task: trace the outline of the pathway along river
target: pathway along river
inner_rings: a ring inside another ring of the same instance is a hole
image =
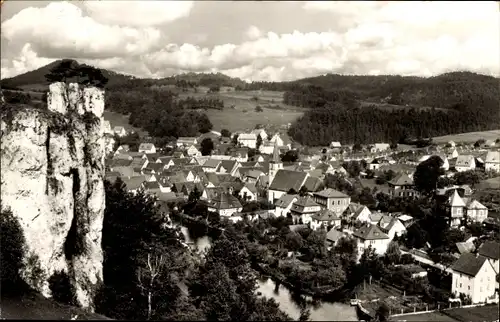
[[[314,304],[308,301],[308,305],[311,310],[311,314],[310,319],[313,321],[358,321],[358,320],[355,308],[347,304],[334,302],[318,301]],[[275,283],[272,279],[262,276],[258,280],[258,290],[262,295],[268,298],[273,298],[278,302],[281,309],[295,319],[298,319],[300,315],[300,307],[297,300],[292,295],[289,289],[282,285],[277,288]],[[190,235],[187,227],[181,225],[181,230],[185,238],[187,243],[194,243],[200,250],[204,250],[211,245],[211,241],[210,237],[206,236],[201,237],[194,240]]]

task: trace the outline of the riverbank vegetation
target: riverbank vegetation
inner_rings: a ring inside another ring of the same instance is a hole
[[[96,297],[97,311],[109,317],[119,319],[173,320],[258,320],[275,321],[292,320],[280,310],[276,302],[256,295],[256,274],[250,267],[250,255],[233,234],[222,234],[213,244],[209,251],[201,258],[192,253],[183,243],[184,238],[179,229],[172,227],[168,216],[163,212],[155,199],[140,192],[136,194],[127,193],[121,180],[117,179],[114,185],[106,181],[106,207],[103,230],[104,272],[104,285]]]

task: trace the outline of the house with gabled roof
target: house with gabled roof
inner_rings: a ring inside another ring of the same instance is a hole
[[[216,173],[221,174],[229,174],[232,176],[234,176],[237,169],[241,166],[239,162],[235,160],[221,160],[216,170]]]
[[[488,208],[475,199],[468,199],[466,203],[466,217],[468,222],[476,222],[481,223],[487,218],[488,214]]]
[[[268,198],[269,202],[273,203],[283,195],[287,193],[292,189],[296,192],[299,192],[301,188],[304,184],[309,174],[303,172],[299,172],[287,170],[279,169],[270,184],[268,191]]]
[[[256,148],[257,139],[257,135],[252,133],[241,133],[238,137],[237,142],[242,146],[254,149]]]
[[[418,196],[418,192],[416,191],[413,179],[409,177],[406,173],[401,173],[390,181],[388,183],[391,193],[392,197],[414,198]]]
[[[202,166],[204,172],[207,173],[216,173],[217,170],[222,161],[221,160],[213,159],[208,159]]]
[[[495,281],[497,275],[491,262],[486,257],[479,254],[467,253],[463,253],[457,261],[452,266],[452,289],[451,291],[456,297],[463,293],[471,298],[473,304],[486,302],[487,299],[494,297],[495,293]]]
[[[341,225],[341,218],[334,212],[330,210],[326,209],[322,209],[317,213],[312,215],[311,218],[311,229],[315,230],[320,229],[328,229],[331,227],[340,227]]]
[[[126,153],[127,153],[131,150],[130,149],[129,145],[121,145],[116,149],[115,154]]]
[[[217,193],[208,203],[208,211],[217,212],[220,216],[229,217],[235,213],[241,212],[242,206],[238,199],[229,193],[228,192],[224,192],[219,194]]]
[[[198,143],[198,139],[195,137],[179,137],[176,143],[177,147],[186,146],[196,145]]]
[[[406,227],[403,224],[397,217],[384,214],[381,219],[377,223],[381,230],[388,235],[391,240],[393,240],[395,236],[401,237],[406,231]]]
[[[186,154],[190,157],[195,157],[202,156],[202,155],[200,151],[195,145],[190,145],[186,150]]]
[[[324,187],[323,179],[322,181],[320,178],[309,175],[306,180],[303,186],[304,187],[306,188],[309,193],[312,193],[317,192],[323,189]]]
[[[462,172],[476,169],[475,158],[473,155],[459,155],[457,158],[455,165],[455,170],[458,172]]]
[[[157,153],[156,152],[156,148],[154,144],[152,143],[142,143],[139,145],[138,152],[149,154]]]
[[[113,129],[114,134],[115,134],[120,137],[123,137],[127,135],[127,132],[123,126],[115,126]]]
[[[377,225],[370,224],[366,224],[361,227],[353,230],[352,236],[357,239],[358,255],[358,260],[366,249],[370,247],[374,249],[375,253],[379,255],[384,255],[387,250],[389,244],[391,240],[389,236],[380,229]]]
[[[461,225],[464,218],[464,210],[466,206],[464,201],[455,188],[452,193],[446,202],[445,206],[446,206],[447,213],[449,217],[449,221],[450,227],[457,228]]]
[[[369,208],[363,205],[355,203],[351,203],[348,209],[344,212],[350,220],[351,224],[352,222],[371,223],[372,213],[369,209]]]
[[[323,207],[330,210],[334,211],[337,215],[341,215],[349,206],[351,200],[349,196],[341,192],[330,188],[329,188],[313,193],[313,197],[315,201]]]
[[[262,140],[263,141],[267,140],[268,136],[268,135],[265,130],[266,129],[255,129],[250,132],[255,135],[256,135],[257,138],[259,135]]]
[[[275,215],[278,217],[283,216],[283,217],[287,216],[290,211],[293,204],[295,202],[298,200],[299,196],[295,194],[284,194],[274,203],[275,207]]]
[[[135,176],[122,178],[122,179],[126,186],[126,190],[129,192],[133,193],[137,193],[140,189],[143,189],[143,185],[146,181],[147,183],[145,176],[140,175],[142,176]]]
[[[335,246],[341,238],[346,237],[346,238],[350,238],[348,234],[342,231],[335,227],[333,227],[328,231],[326,236],[327,246],[330,248]]]
[[[161,192],[160,184],[156,181],[151,181],[149,182],[147,181],[143,183],[143,187],[146,193],[151,194],[157,194]]]
[[[386,143],[375,143],[372,147],[371,145],[370,151],[371,153],[384,152],[390,149],[390,144]]]
[[[446,157],[449,159],[456,159],[459,155],[458,150],[454,147],[452,147],[452,148],[448,150]]]
[[[258,192],[256,187],[255,184],[249,183],[245,183],[245,184],[239,192],[238,194],[240,197],[242,199],[246,201],[256,201],[258,196]]]
[[[309,196],[305,196],[303,197],[299,197],[297,201],[294,202],[290,210],[294,223],[302,222],[303,224],[307,224],[311,222],[311,215],[317,213],[321,210],[321,206],[317,203]]]
[[[500,273],[500,243],[495,241],[485,241],[478,249],[478,254],[485,257],[486,258],[490,261],[494,269],[496,274]]]
[[[496,150],[498,151],[489,151],[486,155],[484,164],[485,166],[485,170],[487,171],[491,171],[500,172],[500,151]]]

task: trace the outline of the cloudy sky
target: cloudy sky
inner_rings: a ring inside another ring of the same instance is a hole
[[[500,18],[499,4],[495,2],[447,2],[429,1],[419,2],[359,1],[286,2],[206,1],[80,1],[64,2],[7,0],[3,3],[1,11],[1,78],[11,77],[42,66],[56,59],[71,58],[96,66],[141,77],[162,77],[185,72],[220,72],[247,80],[264,80],[273,81],[288,80],[329,73],[352,74],[371,74],[432,75],[453,70],[469,70],[496,75],[500,74]]]

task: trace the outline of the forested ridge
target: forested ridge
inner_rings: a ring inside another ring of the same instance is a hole
[[[257,82],[247,83],[220,73],[189,73],[158,79],[141,79],[101,69],[103,75],[109,79],[105,86],[107,92],[106,109],[130,115],[130,124],[143,128],[156,137],[193,136],[200,132],[209,131],[213,127],[203,110],[211,108],[224,109],[223,101],[217,98],[177,98],[176,88],[184,90],[201,86],[209,87],[211,91],[218,91],[221,86],[231,86],[238,90],[259,90],[284,91],[283,103],[310,109],[293,124],[289,133],[291,138],[305,145],[325,145],[332,141],[348,143],[400,142],[407,138],[431,137],[464,132],[497,129],[500,123],[500,84],[498,78],[470,72],[452,72],[428,78],[423,77],[343,75],[331,74],[286,82]],[[47,86],[49,82],[42,76],[63,61],[57,61],[39,69],[0,82],[3,88],[12,88],[35,85]],[[378,107],[388,106],[389,110]]]

